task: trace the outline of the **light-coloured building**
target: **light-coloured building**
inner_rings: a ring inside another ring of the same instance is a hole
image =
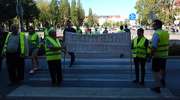
[[[125,22],[128,18],[128,17],[117,15],[108,15],[106,16],[97,16],[97,18],[100,26],[101,25],[102,25],[106,22]],[[87,21],[88,17],[89,16],[86,16],[84,21]]]

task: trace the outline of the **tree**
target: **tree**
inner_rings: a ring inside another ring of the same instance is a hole
[[[28,29],[30,21],[31,22],[33,22],[33,20],[38,18],[40,12],[37,6],[36,7],[36,2],[33,0],[22,0],[21,3],[22,1],[23,14],[23,18],[25,21],[26,25],[26,29]]]
[[[68,1],[69,0],[61,0],[60,5],[60,9],[59,7],[60,13],[60,22],[59,20],[60,26],[65,26],[65,22],[69,19],[70,19],[70,5]]]
[[[171,24],[174,20],[173,5],[175,0],[137,0],[135,8],[136,9],[138,14],[139,14],[139,16],[138,20],[140,24],[145,25],[149,25],[152,20],[152,17],[155,17],[161,20],[166,24]]]
[[[76,0],[72,0],[71,5],[71,20],[73,24],[73,25],[78,26],[78,10],[76,6]]]
[[[0,0],[0,8],[1,6],[0,12],[0,16],[1,14],[0,19],[1,24],[2,22],[6,22],[6,21],[11,19],[15,17],[16,15],[16,8],[15,10],[16,6],[16,1],[14,0]]]
[[[79,0],[78,0],[77,5],[77,9],[78,13],[77,11],[78,15],[77,13],[78,17],[77,16],[78,20],[77,18],[78,21],[78,26],[82,26],[85,16],[85,12],[83,8],[82,7],[81,1]]]
[[[98,24],[97,16],[94,14],[93,13],[91,8],[89,8],[89,13],[87,22],[90,27],[91,27]]]
[[[16,18],[17,13],[16,15],[16,1],[14,0],[0,0],[0,9],[1,7],[0,12],[0,25],[7,23],[8,23],[9,28],[10,27],[12,23],[12,20],[15,16]]]
[[[0,12],[1,16],[0,17],[0,21],[1,23],[9,21],[7,22],[9,22],[9,27],[11,23],[10,23],[12,19],[16,17],[17,15],[16,7],[17,5],[17,1],[15,0],[0,0],[0,5],[1,9]],[[35,19],[33,18],[37,18],[39,13],[39,9],[38,11],[35,1],[34,3],[34,0],[19,0],[19,3],[20,1],[23,9],[23,17],[26,22],[26,26],[28,26],[29,21]]]
[[[42,0],[38,0],[37,2],[37,6],[40,11],[39,18],[38,18],[40,22],[42,22],[43,23],[48,21],[50,24],[51,16],[50,11],[50,7],[48,3],[49,2],[46,2]]]
[[[57,0],[52,0],[50,4],[50,9],[51,23],[52,23],[55,28],[56,26],[60,20],[60,16],[59,5],[60,2]]]

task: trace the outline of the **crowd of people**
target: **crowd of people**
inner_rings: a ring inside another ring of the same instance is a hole
[[[45,34],[43,43],[41,42],[38,36],[33,27],[30,27],[28,33],[28,48],[25,47],[25,32],[18,32],[18,25],[12,25],[10,32],[4,32],[3,27],[0,27],[0,54],[1,52],[0,60],[0,69],[2,64],[2,60],[5,56],[6,59],[8,74],[10,82],[9,86],[13,85],[17,85],[22,83],[24,79],[24,60],[26,56],[26,52],[29,51],[29,55],[32,59],[32,68],[29,72],[32,76],[39,68],[38,57],[38,53],[41,47],[45,49],[45,53],[46,59],[48,63],[49,72],[50,72],[52,86],[60,86],[63,80],[62,70],[61,66],[62,52],[68,53],[71,57],[71,62],[69,66],[71,68],[75,61],[75,53],[66,51],[65,38],[66,32],[77,33],[82,34],[82,31],[78,26],[76,30],[71,26],[73,26],[70,20],[68,20],[65,28],[63,34],[63,39],[60,41],[56,36],[56,30],[47,23],[45,25],[44,34]],[[152,27],[154,28],[155,32],[150,42],[144,35],[144,29],[140,27],[137,31],[137,36],[132,41],[132,57],[134,58],[135,72],[135,79],[133,82],[141,85],[145,85],[145,69],[147,59],[152,58],[152,69],[156,85],[151,90],[157,93],[161,93],[161,87],[166,85],[166,61],[168,57],[169,36],[168,32],[162,30],[162,22],[159,20],[154,20]],[[125,28],[121,25],[118,32],[131,32],[127,25],[125,25]],[[107,26],[102,34],[108,34]],[[86,32],[91,32],[91,30],[87,28]],[[139,71],[140,68],[140,73]]]

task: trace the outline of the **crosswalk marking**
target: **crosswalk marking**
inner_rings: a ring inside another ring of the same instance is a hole
[[[57,87],[59,88],[51,87],[36,87],[26,86],[22,86],[18,88],[15,91],[11,92],[8,96],[9,98],[14,97],[57,97],[61,98],[65,97],[70,98],[86,98],[84,97],[93,98],[122,98],[126,99],[135,98],[175,98],[171,92],[168,89],[164,88],[162,89],[162,93],[160,94],[153,93],[149,88],[97,88],[79,87]]]
[[[28,79],[27,82],[32,82],[32,85],[31,83],[27,83],[27,84],[19,87],[10,93],[9,93],[7,97],[10,98],[26,98],[30,97],[45,98],[58,98],[58,100],[62,98],[68,98],[68,100],[73,100],[77,98],[82,98],[82,100],[85,98],[89,98],[89,100],[92,98],[94,100],[99,99],[106,100],[106,98],[113,99],[137,99],[141,98],[152,99],[164,98],[166,99],[170,98],[175,98],[175,97],[167,88],[163,88],[161,94],[157,94],[152,92],[149,88],[153,81],[151,68],[147,63],[145,81],[146,86],[139,88],[138,84],[136,89],[136,84],[133,85],[132,80],[135,79],[134,70],[134,65],[131,66],[130,59],[90,59],[92,60],[86,59],[77,59],[76,64],[71,67],[68,67],[69,60],[70,59],[66,60],[66,64],[65,68],[63,65],[63,79],[62,86],[60,87],[51,87],[46,83],[50,83],[51,79],[49,73],[47,65],[44,62],[43,64],[47,66],[43,68],[34,75],[28,75]]]

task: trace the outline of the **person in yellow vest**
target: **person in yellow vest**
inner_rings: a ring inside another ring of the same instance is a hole
[[[137,30],[137,37],[134,38],[132,42],[132,51],[134,60],[135,70],[136,79],[132,82],[137,83],[141,84],[139,85],[144,85],[145,71],[145,66],[148,55],[148,49],[149,43],[148,38],[147,40],[144,36],[144,30],[141,28]],[[141,82],[139,79],[139,69],[141,69]]]
[[[3,55],[6,56],[6,62],[7,64],[9,77],[10,83],[9,85],[19,85],[24,79],[24,64],[25,50],[26,52],[25,47],[25,34],[22,32],[18,32],[18,25],[13,25],[11,28],[12,32],[9,32],[6,38],[5,43],[3,49]]]
[[[124,29],[123,25],[121,25],[120,28],[121,29],[117,32],[121,32],[119,33],[124,32],[125,32]]]
[[[169,33],[166,31],[162,30],[162,21],[161,21],[157,19],[153,21],[153,25],[152,25],[155,31],[153,35],[152,39],[151,43],[152,42],[151,52],[152,58],[152,68],[154,76],[155,82],[156,84],[154,88],[151,88],[151,90],[157,93],[160,93],[161,92],[160,88],[161,86],[165,86],[166,65],[166,61],[168,57],[169,40]]]
[[[29,30],[28,42],[29,46],[29,54],[32,58],[32,68],[29,73],[30,74],[34,74],[36,70],[37,72],[38,69],[38,65],[39,65],[38,61],[38,57],[39,43],[39,39],[38,35],[35,31],[33,27],[30,27]]]
[[[61,49],[62,51],[61,45],[59,41],[56,37],[56,32],[55,30],[51,30],[49,33],[49,35],[45,37],[45,45],[46,57],[48,64],[49,71],[51,76],[52,86],[57,86],[61,84],[62,80],[62,75],[61,60]]]

